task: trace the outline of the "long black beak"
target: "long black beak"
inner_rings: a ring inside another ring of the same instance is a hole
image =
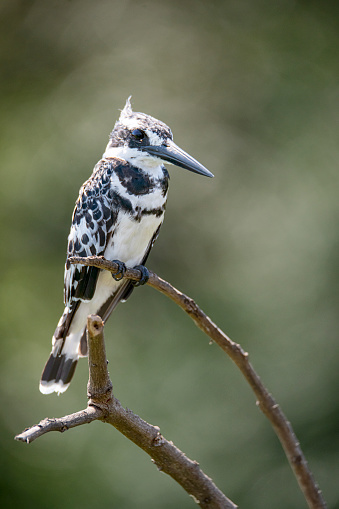
[[[214,177],[214,175],[196,160],[180,148],[171,140],[167,140],[165,145],[155,146],[146,146],[141,148],[151,155],[155,156],[174,165],[181,167],[188,170],[208,177]]]

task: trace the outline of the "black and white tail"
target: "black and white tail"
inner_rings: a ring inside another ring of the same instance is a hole
[[[84,330],[75,334],[71,334],[64,339],[65,340],[53,338],[53,346],[52,351],[43,371],[40,382],[40,391],[44,394],[49,394],[55,392],[59,394],[65,392],[69,385],[73,376],[79,357],[86,355],[86,342],[85,345],[85,351],[81,353],[81,346],[86,340]],[[83,336],[85,340],[81,340]]]
[[[108,272],[104,276],[108,275],[109,281],[114,283],[115,287],[115,292],[98,308],[93,301],[88,303],[80,302],[76,303],[72,308],[66,307],[55,331],[52,341],[52,351],[43,370],[40,382],[40,391],[44,394],[50,394],[54,392],[60,394],[66,391],[73,377],[79,357],[87,357],[86,317],[90,314],[95,313],[102,317],[105,322],[118,303],[127,299],[133,289],[131,282],[126,280],[124,281],[115,282]]]

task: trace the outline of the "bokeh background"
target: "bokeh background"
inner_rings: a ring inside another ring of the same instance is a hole
[[[1,253],[1,362],[0,381],[1,507],[70,508],[100,507],[166,509],[195,507],[194,502],[166,475],[159,473],[148,457],[107,424],[95,423],[62,434],[49,434],[29,446],[14,441],[12,436],[45,417],[60,416],[82,409],[86,404],[87,364],[81,361],[70,389],[63,396],[42,396],[38,391],[39,376],[50,350],[51,337],[62,310],[63,266],[71,215],[78,190],[103,152],[111,129],[130,93],[135,110],[149,113],[171,126],[176,142],[216,174],[212,181],[170,166],[171,180],[166,220],[147,266],[195,299],[218,325],[249,352],[253,364],[293,424],[311,468],[331,508],[339,508],[338,293],[339,203],[338,192],[338,13],[335,2],[279,0],[179,1],[2,0],[0,5]],[[233,363],[169,300],[148,287],[136,291],[128,303],[119,306],[105,329],[110,370],[117,398],[152,424],[160,426],[162,433],[201,465],[227,495],[242,508],[303,508],[305,503],[279,443],[268,422],[256,407],[251,391]]]

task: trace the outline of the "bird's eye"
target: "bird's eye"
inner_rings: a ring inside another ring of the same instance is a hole
[[[132,132],[133,137],[138,141],[142,141],[146,135],[145,134],[142,130],[138,129],[134,129]]]

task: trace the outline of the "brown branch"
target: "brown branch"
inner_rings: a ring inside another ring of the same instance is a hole
[[[89,423],[100,418],[102,413],[93,407],[88,407],[87,409],[59,418],[47,418],[42,420],[38,424],[26,429],[19,435],[15,436],[15,440],[21,441],[29,444],[41,436],[51,431],[55,431],[64,432],[71,428]]]
[[[148,423],[130,410],[123,407],[119,401],[112,393],[112,383],[108,374],[103,329],[103,322],[99,316],[91,315],[87,318],[89,375],[88,390],[88,406],[86,410],[58,419],[46,419],[15,437],[16,440],[29,443],[46,433],[53,431],[63,432],[70,428],[96,420],[100,420],[110,424],[141,448],[150,456],[158,469],[168,474],[175,480],[194,498],[201,508],[210,509],[236,509],[237,506],[218,489],[213,482],[200,468],[197,462],[191,460],[171,442],[166,440],[161,434],[159,428]]]
[[[296,436],[291,425],[275,400],[263,384],[258,375],[249,361],[248,353],[243,350],[240,345],[234,342],[221,330],[211,320],[192,299],[176,289],[166,281],[160,278],[154,273],[150,271],[150,277],[147,284],[158,290],[170,298],[178,305],[194,320],[195,324],[227,353],[243,374],[256,396],[258,406],[271,423],[281,443],[293,471],[310,509],[326,509],[326,503],[309,468]],[[117,264],[106,260],[102,257],[91,257],[87,258],[73,257],[68,260],[73,264],[78,263],[89,266],[93,266],[113,272],[118,270]],[[139,280],[141,276],[140,271],[136,269],[128,268],[124,277],[134,280]]]

